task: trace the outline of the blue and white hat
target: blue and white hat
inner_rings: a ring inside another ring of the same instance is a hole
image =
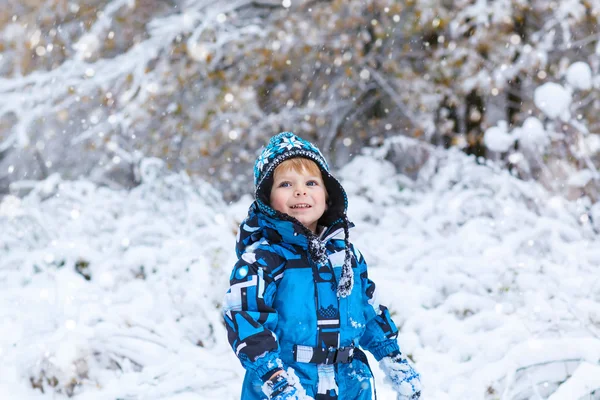
[[[269,203],[271,189],[273,181],[273,174],[276,167],[286,160],[297,157],[307,158],[315,162],[320,169],[328,194],[328,209],[319,221],[320,225],[328,226],[340,219],[345,219],[347,208],[347,195],[338,180],[331,175],[328,164],[319,149],[313,144],[289,132],[282,132],[272,137],[259,156],[254,167],[254,181],[256,190],[255,194],[259,209],[269,215],[276,214]]]

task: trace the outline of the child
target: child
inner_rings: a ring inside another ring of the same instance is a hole
[[[374,398],[373,376],[361,347],[371,352],[378,361],[398,395],[398,399],[418,399],[420,395],[420,377],[401,354],[397,342],[397,329],[386,308],[377,302],[374,283],[368,279],[367,266],[362,254],[348,241],[351,224],[346,217],[347,199],[343,186],[330,174],[325,158],[314,145],[288,132],[273,136],[260,155],[254,167],[255,200],[239,229],[236,250],[239,259],[233,270],[223,309],[230,344],[246,370],[242,393],[242,400],[266,399],[289,400],[312,398],[316,399],[365,400]]]

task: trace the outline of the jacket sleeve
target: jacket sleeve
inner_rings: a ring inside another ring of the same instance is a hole
[[[359,250],[352,246],[357,265],[357,269],[360,273],[360,277],[362,293],[362,305],[366,323],[365,331],[360,339],[359,345],[373,354],[377,361],[395,351],[399,351],[399,347],[397,341],[398,330],[389,313],[389,310],[378,302],[375,283],[368,276],[367,265],[362,255]]]
[[[284,261],[274,254],[264,251],[255,253],[244,253],[235,265],[230,278],[230,287],[225,296],[223,304],[223,314],[230,344],[244,368],[255,373],[262,378],[270,371],[283,367],[279,356],[279,344],[274,329],[278,321],[278,314],[272,306],[276,288],[276,282],[283,272],[284,266]]]

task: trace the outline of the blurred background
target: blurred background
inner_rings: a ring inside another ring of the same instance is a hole
[[[598,90],[600,1],[446,0],[397,1],[385,0],[244,0],[220,1],[198,0],[2,0],[0,8],[0,195],[9,193],[11,181],[43,179],[56,172],[66,179],[82,177],[115,188],[131,188],[139,183],[139,161],[146,156],[160,157],[173,171],[183,170],[214,183],[229,201],[251,191],[250,169],[259,147],[275,132],[290,130],[318,144],[336,168],[343,165],[364,146],[379,146],[387,136],[404,135],[441,147],[456,147],[468,154],[498,160],[518,178],[539,180],[548,189],[576,198],[582,194],[598,198]],[[492,128],[493,139],[486,146],[485,133]],[[413,174],[419,159],[406,166]]]

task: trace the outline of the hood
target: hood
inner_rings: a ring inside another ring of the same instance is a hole
[[[345,218],[348,204],[346,193],[339,181],[331,174],[328,164],[319,149],[313,144],[289,132],[283,132],[272,137],[268,143],[262,150],[256,161],[254,169],[255,197],[259,208],[267,215],[273,216],[278,214],[269,204],[270,193],[273,181],[273,174],[276,167],[284,161],[293,158],[300,157],[309,159],[315,162],[321,171],[322,177],[329,196],[328,208],[319,221],[319,225],[329,226],[336,222]]]
[[[276,167],[286,160],[297,157],[307,158],[315,162],[321,171],[322,177],[329,196],[328,208],[320,219],[317,224],[326,227],[325,235],[339,225],[344,228],[345,256],[341,277],[338,283],[337,293],[338,297],[347,297],[352,291],[354,280],[349,239],[349,231],[350,223],[346,216],[348,201],[346,193],[339,181],[330,172],[328,164],[319,149],[313,144],[289,132],[282,132],[272,137],[262,150],[254,165],[255,202],[250,208],[248,216],[241,226],[236,250],[239,258],[250,246],[257,244],[263,236],[272,243],[281,242],[299,245],[307,250],[311,259],[318,265],[327,264],[327,258],[325,246],[321,238],[316,235],[294,218],[272,208],[270,204],[270,193],[273,182],[273,175]]]

